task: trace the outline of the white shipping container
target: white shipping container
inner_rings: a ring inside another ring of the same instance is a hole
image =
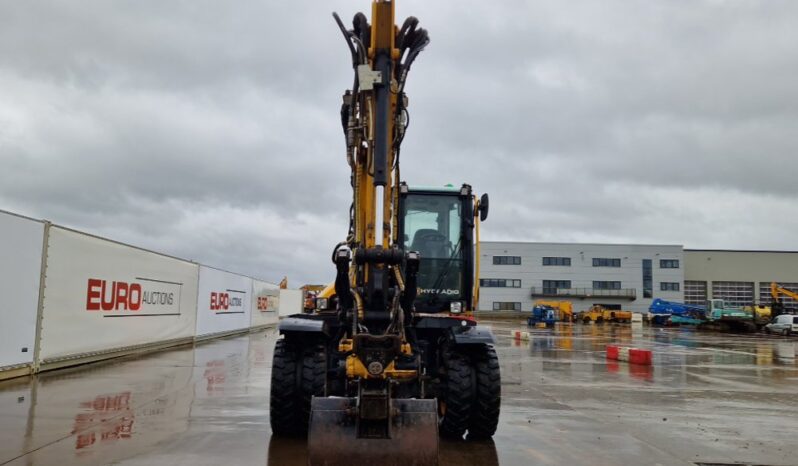
[[[226,333],[249,328],[251,316],[251,302],[252,282],[251,278],[204,266],[200,266],[197,311],[196,336],[200,337],[222,333]]]
[[[304,307],[302,290],[280,289],[279,317],[283,317],[295,314],[302,313]]]
[[[43,238],[45,226],[42,222],[0,211],[0,297],[0,369],[15,366],[24,366],[33,363],[40,282]]]
[[[42,314],[41,346],[40,359],[45,363],[60,359],[93,355],[158,343],[185,341],[193,338],[196,324],[198,265],[185,261],[63,228],[54,226],[50,229],[47,252],[48,256]]]
[[[255,328],[276,324],[278,317],[280,291],[278,286],[274,284],[253,279],[252,294],[251,319],[250,327]]]

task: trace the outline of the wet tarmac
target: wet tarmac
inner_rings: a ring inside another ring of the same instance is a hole
[[[514,465],[519,464],[663,465],[726,464],[798,465],[798,389],[797,338],[735,335],[615,325],[561,325],[554,329],[535,329],[530,342],[510,339],[510,330],[526,329],[522,323],[490,322],[498,336],[503,383],[503,404],[499,429],[493,442],[445,442],[441,445],[440,464]],[[172,465],[305,464],[305,442],[271,438],[268,417],[270,365],[276,332],[271,330],[145,356],[124,359],[0,383],[0,464],[25,465],[75,464]],[[653,349],[655,362],[649,367],[605,361],[605,345],[614,343]]]

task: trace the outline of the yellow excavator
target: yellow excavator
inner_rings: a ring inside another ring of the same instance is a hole
[[[362,12],[355,15],[350,29],[333,13],[351,55],[354,77],[352,88],[344,93],[340,114],[345,140],[352,192],[347,238],[332,249],[336,280],[316,297],[313,312],[289,316],[281,321],[273,358],[270,405],[271,427],[275,436],[308,436],[309,464],[437,465],[438,436],[484,439],[492,437],[498,424],[501,390],[499,363],[490,329],[477,324],[472,313],[478,301],[479,222],[488,218],[488,195],[476,196],[470,186],[412,187],[400,180],[400,149],[409,121],[405,85],[412,63],[429,42],[429,35],[412,16],[399,27],[395,23],[395,1],[373,0],[370,23]]]
[[[771,312],[769,317],[774,317],[786,313],[783,301],[783,297],[791,298],[796,301],[798,301],[798,293],[783,287],[778,282],[772,282],[770,286],[770,292],[772,297]]]

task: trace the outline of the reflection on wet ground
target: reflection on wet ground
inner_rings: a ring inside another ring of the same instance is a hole
[[[530,341],[512,340],[509,331],[525,328],[521,323],[494,322],[503,374],[503,402],[501,422],[493,442],[442,442],[440,458],[441,465],[470,464],[642,464],[749,463],[778,465],[797,464],[798,450],[792,434],[798,426],[796,338],[700,333],[688,330],[608,325],[560,325],[553,329],[533,329]],[[127,465],[306,464],[305,441],[272,439],[268,421],[268,399],[271,353],[277,333],[272,330],[136,358],[129,358],[0,384],[0,464],[123,464]],[[654,366],[638,366],[604,360],[604,351],[609,342],[652,349]]]

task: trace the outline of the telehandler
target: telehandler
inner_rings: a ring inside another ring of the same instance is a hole
[[[491,330],[476,323],[471,314],[478,302],[479,222],[488,218],[488,195],[476,196],[469,185],[413,188],[400,181],[400,147],[409,122],[405,85],[412,63],[429,42],[429,35],[412,16],[399,27],[394,24],[395,1],[372,1],[371,24],[362,12],[355,15],[350,29],[333,13],[350,52],[354,71],[353,87],[344,93],[340,116],[344,132],[353,198],[349,211],[349,229],[345,240],[335,246],[331,256],[335,269],[335,282],[319,293],[312,313],[292,315],[280,321],[272,368],[270,407],[272,432],[278,436],[308,436],[309,464],[345,464],[418,465],[437,464],[438,436],[484,439],[494,436],[500,409],[500,370]]]

